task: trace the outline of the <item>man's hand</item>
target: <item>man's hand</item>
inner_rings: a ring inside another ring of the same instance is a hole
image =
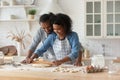
[[[20,63],[27,64],[28,63],[29,64],[34,60],[30,58],[27,58],[25,59]]]
[[[38,55],[34,53],[33,54],[30,58],[28,57],[20,63],[28,63],[28,64],[32,63],[34,58],[38,58]]]

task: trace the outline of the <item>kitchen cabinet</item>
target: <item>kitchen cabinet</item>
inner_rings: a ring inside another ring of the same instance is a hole
[[[87,38],[120,38],[120,0],[86,0],[85,3],[85,32],[86,32],[85,34]]]

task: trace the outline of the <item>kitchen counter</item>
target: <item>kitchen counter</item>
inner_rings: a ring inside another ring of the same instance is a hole
[[[93,73],[67,73],[55,72],[51,72],[47,71],[49,72],[43,71],[2,71],[0,74],[0,80],[120,80],[120,74],[116,74],[112,75],[113,74],[108,74],[107,72]]]
[[[31,64],[27,65],[17,66],[9,65],[9,64],[7,65],[1,65],[0,68],[0,80],[120,80],[120,73],[114,74],[109,74],[107,70],[102,72],[94,73],[85,73],[82,71],[76,73],[66,72],[53,72],[53,69],[56,67],[53,67],[39,68],[31,66]],[[84,68],[82,67],[77,67],[80,68]]]
[[[34,67],[30,65],[25,65],[21,67],[22,66],[14,67],[8,65],[5,67],[3,69],[1,65],[0,68],[0,80],[120,80],[120,73],[114,74],[109,74],[108,71],[99,72],[95,73],[85,73],[82,71],[74,73],[68,72],[53,72],[53,69],[56,67],[50,67],[40,68]],[[78,68],[82,68],[84,67],[80,67]],[[10,67],[7,67],[8,66]]]

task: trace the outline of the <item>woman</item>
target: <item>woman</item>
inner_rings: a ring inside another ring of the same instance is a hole
[[[57,60],[53,61],[53,64],[57,66],[62,64],[63,63],[67,62],[70,63],[74,63],[76,58],[77,58],[80,51],[80,46],[79,39],[77,33],[72,31],[72,22],[69,16],[64,14],[58,13],[60,14],[56,14],[52,23],[53,23],[53,30],[54,32],[48,36],[48,37],[44,42],[43,46],[35,51],[35,52],[31,57],[29,63],[32,62],[33,59],[37,57],[42,55],[49,47],[52,47],[54,51],[56,59]]]

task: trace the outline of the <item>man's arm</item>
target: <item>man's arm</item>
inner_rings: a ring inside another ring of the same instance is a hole
[[[33,38],[32,44],[30,46],[29,50],[27,51],[27,55],[26,58],[20,63],[28,63],[29,59],[32,55],[35,50],[40,42],[41,42],[41,31],[42,33],[41,27],[37,32],[35,36]]]

